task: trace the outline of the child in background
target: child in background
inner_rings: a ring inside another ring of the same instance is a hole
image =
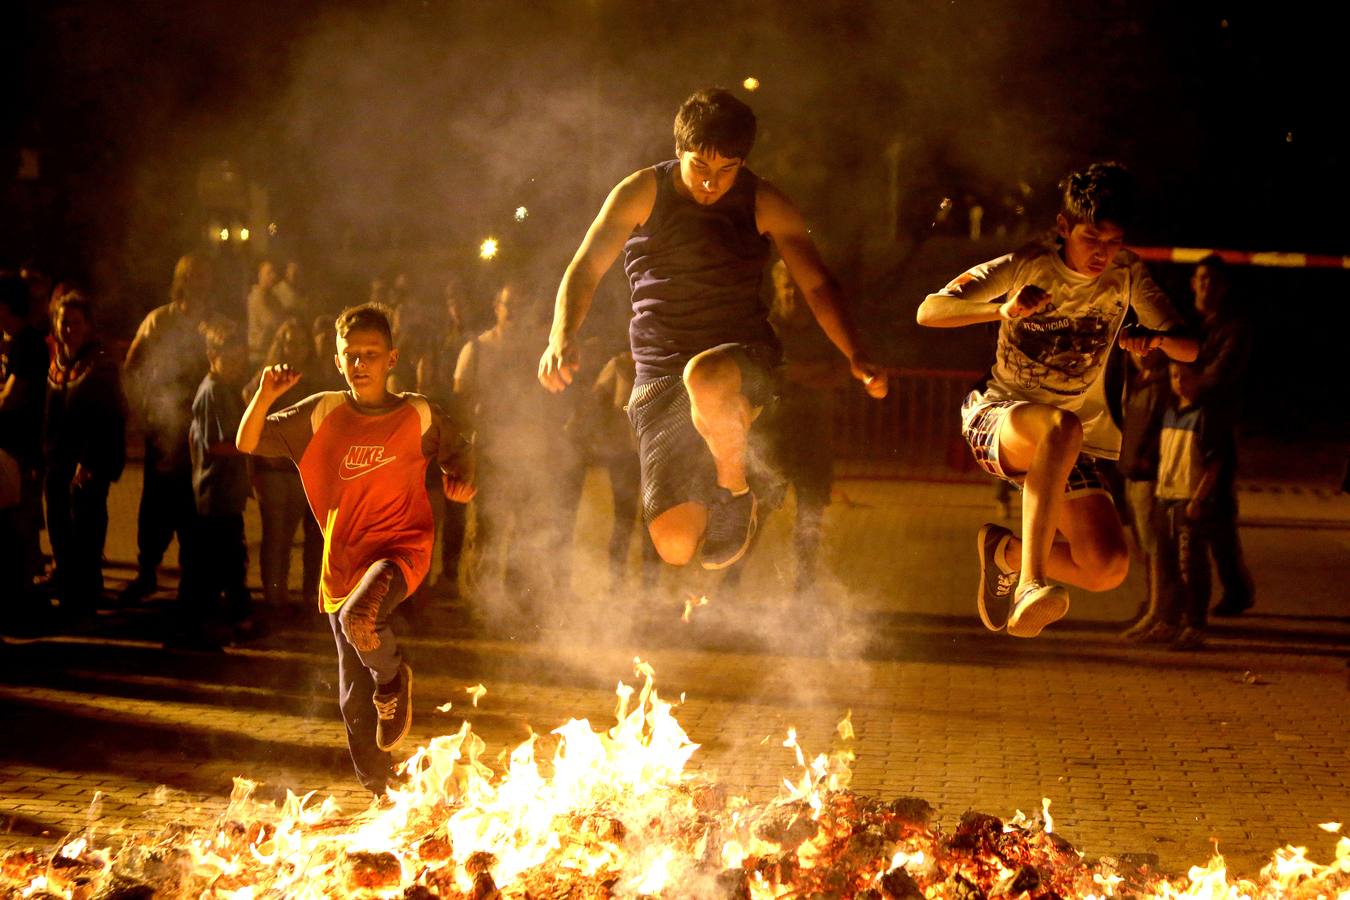
[[[424,481],[429,459],[438,461],[446,498],[464,504],[473,497],[467,441],[424,396],[388,392],[385,379],[398,360],[387,310],[376,303],[346,309],[336,320],[336,363],[350,389],[343,392],[320,392],[269,416],[271,404],[300,381],[301,375],[285,363],[268,367],[239,427],[236,444],[243,453],[289,458],[297,464],[309,503],[324,533],[323,569],[320,581],[320,603],[329,620],[337,648],[340,704],[356,774],[364,787],[378,796],[384,793],[391,774],[391,751],[406,737],[411,725],[412,671],[401,653],[388,619],[397,606],[419,587],[431,566],[434,532],[432,512]]]
[[[246,457],[238,452],[233,439],[243,412],[241,388],[248,371],[248,347],[235,322],[221,319],[208,321],[201,326],[209,369],[193,399],[189,439],[193,489],[197,515],[193,528],[202,553],[193,555],[183,571],[181,622],[165,645],[182,649],[219,650],[216,631],[222,618],[250,631],[251,598],[245,583],[247,560],[243,515],[251,491]]]
[[[1211,587],[1209,545],[1214,524],[1235,516],[1235,511],[1223,508],[1234,496],[1233,433],[1221,416],[1211,415],[1199,401],[1200,374],[1195,367],[1173,362],[1169,373],[1176,404],[1165,412],[1162,426],[1156,494],[1162,526],[1158,540],[1160,621],[1143,639],[1151,643],[1170,643],[1173,650],[1187,651],[1203,647]]]

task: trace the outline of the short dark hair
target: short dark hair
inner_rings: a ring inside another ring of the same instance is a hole
[[[217,316],[200,324],[199,329],[205,340],[206,351],[208,355],[219,354],[231,346],[244,344],[244,336],[237,322],[227,318]]]
[[[381,303],[365,303],[344,309],[337,317],[335,321],[336,334],[338,338],[346,338],[352,331],[363,330],[374,331],[382,335],[392,349],[393,343],[391,320],[391,311]]]
[[[746,159],[754,143],[757,125],[755,115],[748,105],[723,88],[705,88],[694,93],[680,107],[675,118],[674,133],[677,152],[694,151],[714,151],[725,158]]]
[[[28,315],[30,308],[30,292],[27,282],[19,275],[6,275],[0,278],[0,305],[5,305],[16,318],[24,318]]]
[[[79,290],[72,289],[63,294],[56,304],[56,311],[61,312],[72,310],[80,312],[88,322],[93,322],[93,306],[90,300]]]
[[[1125,228],[1133,224],[1135,217],[1135,186],[1133,177],[1121,163],[1107,161],[1094,163],[1086,168],[1066,175],[1059,185],[1061,192],[1061,213],[1071,225],[1080,223],[1097,224],[1108,221]]]
[[[1217,253],[1211,253],[1201,259],[1196,263],[1195,268],[1198,269],[1203,266],[1208,270],[1211,276],[1217,276],[1225,281],[1230,281],[1230,276],[1229,265],[1225,259]]]

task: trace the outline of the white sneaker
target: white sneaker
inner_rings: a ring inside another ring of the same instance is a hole
[[[1031,638],[1038,636],[1045,627],[1067,615],[1070,604],[1069,592],[1061,585],[1052,585],[1034,579],[1016,590],[1012,611],[1007,622],[1007,633],[1015,637]]]

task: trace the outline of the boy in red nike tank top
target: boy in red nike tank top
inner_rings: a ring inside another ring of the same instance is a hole
[[[432,557],[434,522],[424,480],[428,461],[435,459],[442,471],[446,498],[463,504],[473,497],[467,441],[434,405],[421,395],[389,393],[385,378],[398,359],[386,310],[375,303],[346,309],[336,320],[338,366],[350,390],[319,393],[269,416],[270,404],[300,380],[300,374],[284,364],[267,367],[240,425],[236,443],[242,452],[293,459],[299,470],[308,501],[325,537],[319,600],[333,630],[338,656],[340,704],[358,780],[376,795],[384,793],[391,766],[390,754],[410,730],[412,673],[400,652],[388,619],[393,611],[425,579]]]

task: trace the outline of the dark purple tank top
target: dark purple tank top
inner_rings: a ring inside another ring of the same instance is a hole
[[[631,287],[633,315],[629,329],[638,385],[665,375],[680,375],[690,357],[726,342],[777,347],[777,339],[768,321],[768,309],[762,298],[761,283],[771,244],[756,228],[755,201],[759,178],[743,166],[733,186],[715,203],[707,207],[679,193],[674,185],[679,161],[671,160],[656,165],[657,195],[650,218],[633,232],[624,246],[624,267]]]

